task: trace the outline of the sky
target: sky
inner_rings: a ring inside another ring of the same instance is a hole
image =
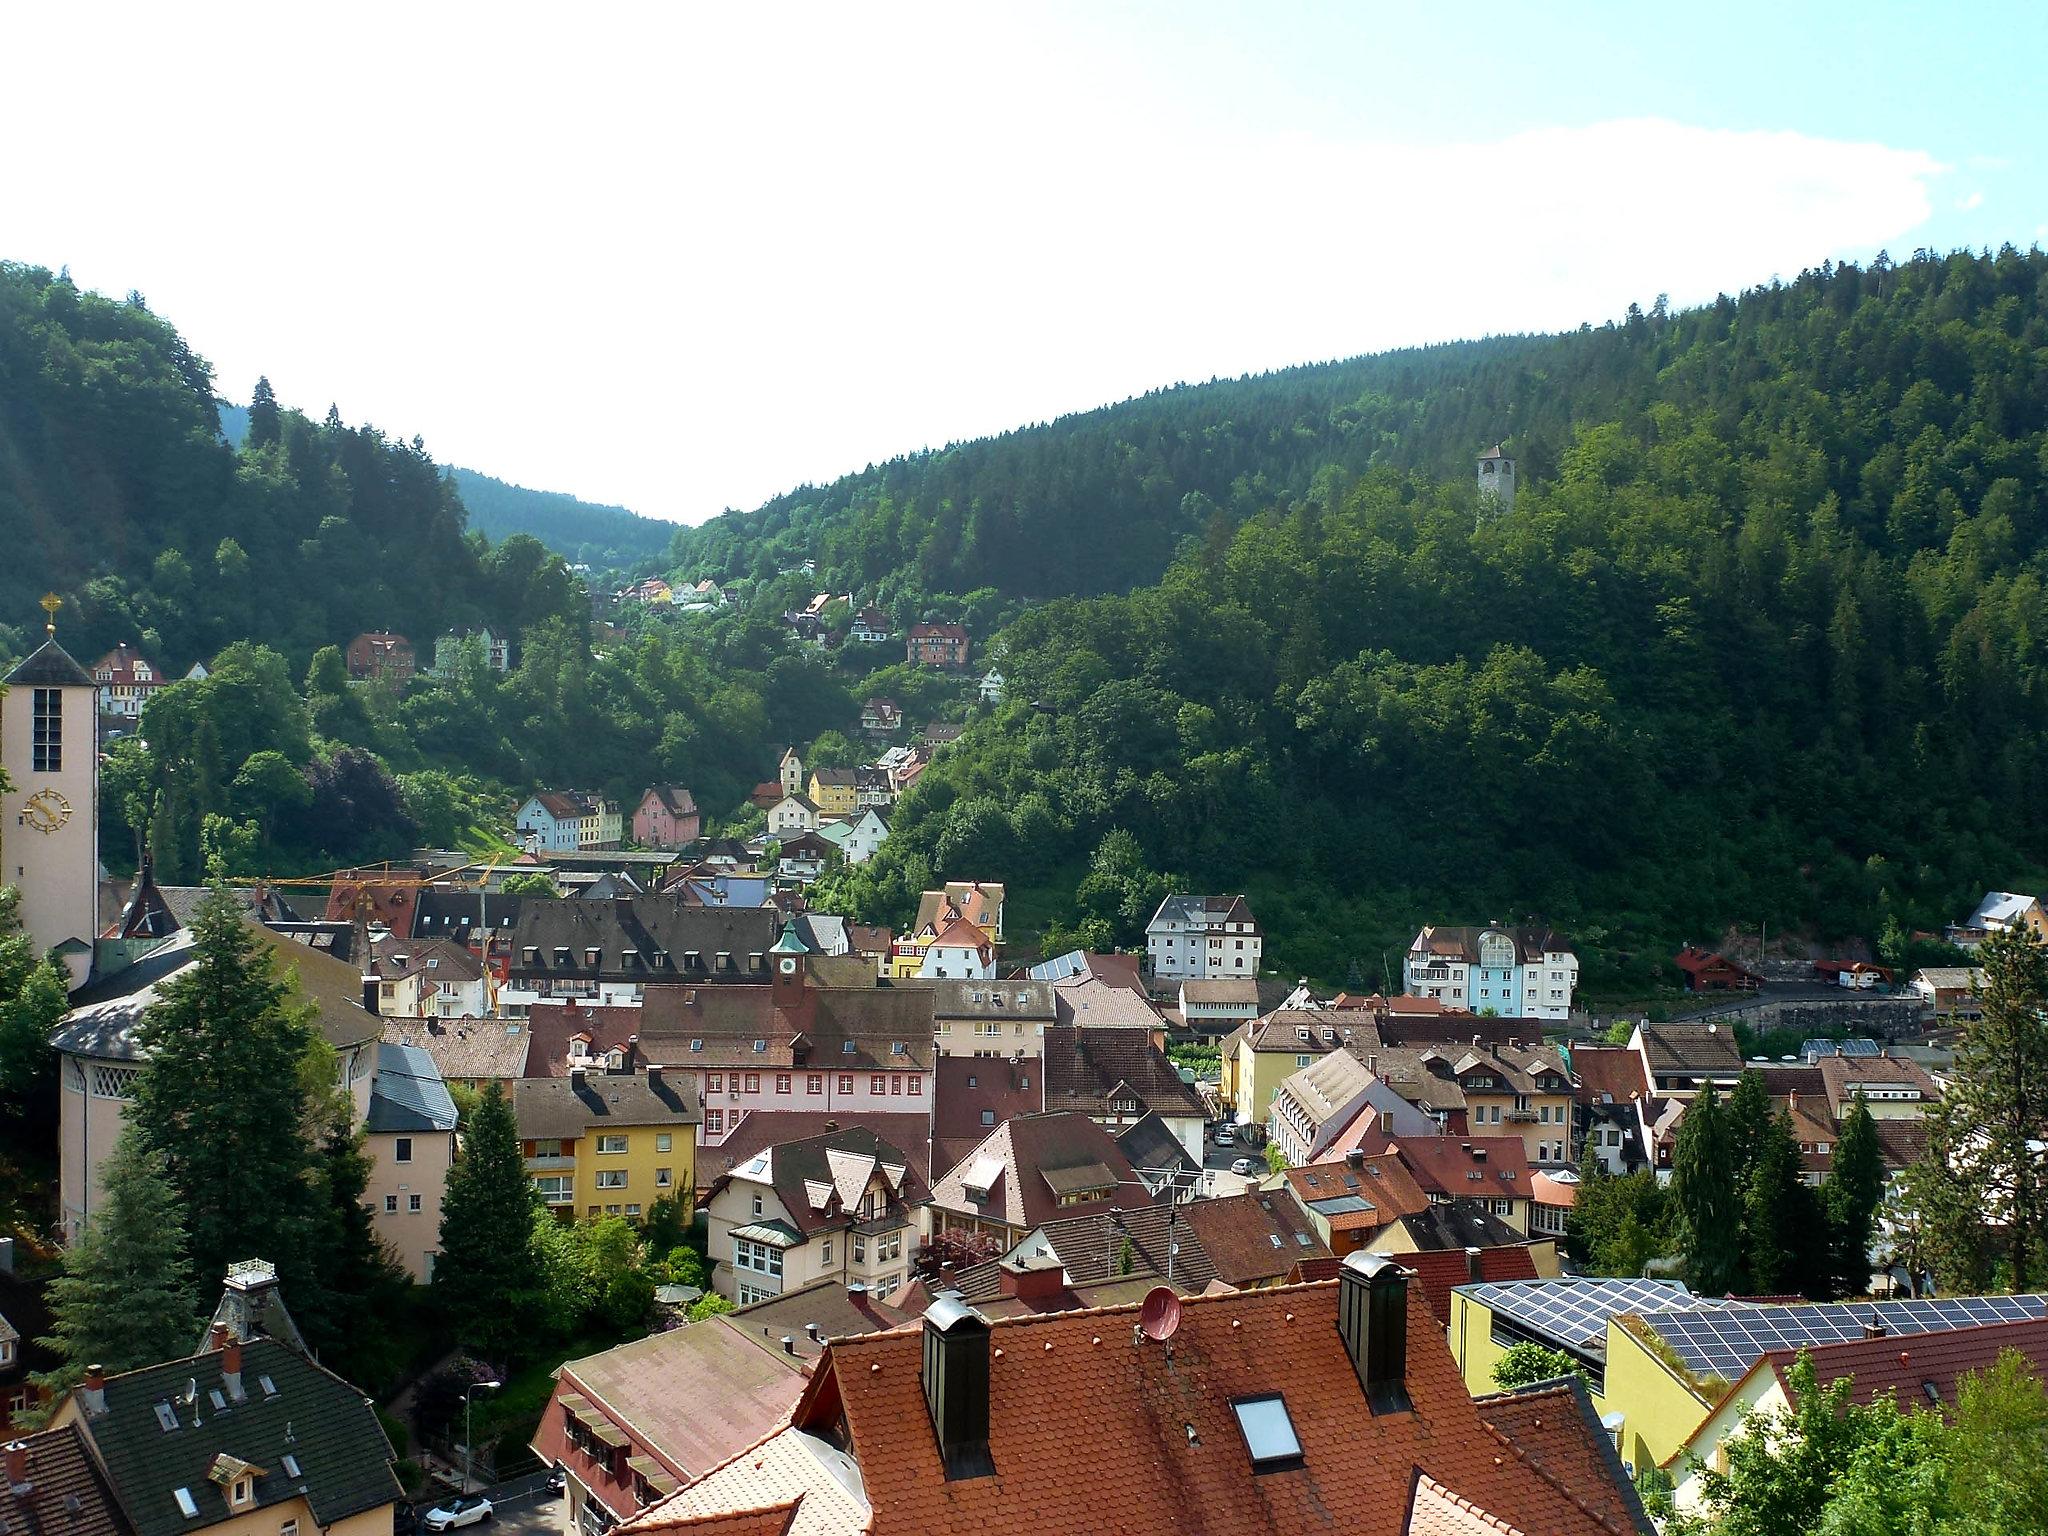
[[[0,116],[0,259],[69,268],[81,286],[142,294],[214,365],[221,396],[241,402],[264,374],[286,404],[423,438],[437,460],[689,523],[894,456],[1039,421],[1170,384],[1454,338],[1599,324],[1666,293],[1678,305],[1876,251],[2048,243],[2048,95],[2032,77],[2048,44],[2048,10],[2019,5],[1519,5],[1210,3],[690,6],[413,4],[108,6],[79,1],[9,14]]]

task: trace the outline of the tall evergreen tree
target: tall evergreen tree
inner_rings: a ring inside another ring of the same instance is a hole
[[[1738,1186],[1746,1186],[1750,1171],[1761,1154],[1773,1132],[1775,1115],[1762,1073],[1752,1068],[1742,1072],[1725,1108],[1732,1162],[1731,1173]]]
[[[218,883],[201,901],[192,921],[194,966],[165,984],[137,1034],[147,1059],[133,1091],[132,1118],[145,1142],[163,1156],[167,1177],[187,1210],[193,1267],[209,1283],[232,1261],[261,1257],[275,1263],[294,1303],[316,1312],[322,1284],[313,1260],[313,1227],[319,1200],[301,1069],[312,1036],[300,1010],[287,1006],[287,989],[274,973],[271,955],[244,920],[238,900]]]
[[[1947,1157],[1948,1170],[1929,1168],[1919,1181],[1932,1208],[1923,1205],[1931,1244],[1953,1271],[1963,1268],[1959,1248],[1981,1233],[1985,1216],[2002,1244],[2009,1286],[2023,1292],[2040,1273],[2041,1247],[2048,1234],[2048,1171],[2033,1147],[2048,1140],[2048,981],[2048,949],[2023,925],[1991,936],[1979,953],[1986,975],[1982,1018],[1963,1027],[1949,1090],[1930,1114],[1930,1142],[1923,1159]]]
[[[511,1107],[496,1080],[487,1086],[467,1126],[462,1149],[447,1181],[432,1292],[457,1342],[498,1363],[514,1356],[528,1333],[544,1282],[535,1244],[534,1221],[542,1211],[525,1167]]]
[[[253,392],[249,412],[247,445],[253,449],[278,442],[281,429],[281,414],[271,385],[267,377],[259,377]]]
[[[78,1241],[64,1252],[62,1272],[49,1285],[52,1334],[40,1341],[60,1355],[64,1363],[36,1380],[54,1394],[71,1388],[91,1363],[117,1372],[178,1357],[192,1350],[200,1320],[184,1228],[184,1212],[166,1172],[164,1160],[132,1125],[121,1133],[102,1167],[103,1197],[99,1210]]]
[[[1869,1287],[1871,1267],[1870,1252],[1878,1206],[1884,1193],[1885,1174],[1875,1124],[1862,1093],[1857,1092],[1834,1147],[1828,1181],[1823,1192],[1828,1227],[1833,1287],[1837,1294],[1860,1295]]]
[[[1803,1179],[1796,1133],[1788,1115],[1778,1115],[1766,1125],[1743,1191],[1745,1256],[1748,1286],[1767,1294],[1797,1293],[1819,1297],[1828,1293],[1831,1251],[1816,1192]]]
[[[1711,1084],[1706,1086],[1684,1113],[1673,1149],[1672,1198],[1680,1217],[1682,1252],[1691,1285],[1704,1294],[1721,1294],[1735,1289],[1744,1268],[1741,1193],[1733,1177],[1732,1158],[1726,1115]]]
[[[50,1046],[50,1032],[67,1008],[68,984],[60,967],[36,954],[34,943],[19,927],[19,893],[14,887],[0,888],[0,1118],[18,1129],[49,1126],[56,1109],[55,1055]]]

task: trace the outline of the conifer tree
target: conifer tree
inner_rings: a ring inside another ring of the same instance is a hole
[[[2048,1141],[2048,1025],[2042,1018],[2048,1003],[2048,948],[2025,927],[1993,934],[1979,953],[1986,975],[1982,1018],[1963,1027],[1949,1090],[1929,1114],[1929,1144],[1922,1160],[1945,1159],[1948,1167],[1927,1166],[1916,1176],[1930,1246],[1945,1284],[1977,1268],[1965,1258],[1968,1245],[1983,1240],[1986,1216],[2003,1247],[2010,1288],[2024,1292],[2040,1273],[2041,1247],[2048,1234],[2048,1168],[2030,1145]]]
[[[52,1334],[40,1341],[61,1355],[63,1364],[35,1380],[54,1394],[71,1388],[91,1363],[119,1372],[181,1356],[193,1349],[199,1320],[181,1205],[170,1183],[161,1154],[149,1147],[132,1124],[121,1133],[102,1167],[103,1202],[80,1238],[64,1252],[62,1273],[49,1284]]]
[[[136,1081],[131,1113],[142,1139],[162,1156],[167,1178],[185,1207],[194,1273],[210,1284],[232,1261],[260,1257],[275,1263],[294,1305],[315,1314],[322,1284],[312,1260],[313,1221],[319,1198],[307,1128],[307,1099],[301,1071],[312,1035],[300,1009],[287,1007],[287,988],[275,974],[270,953],[243,918],[239,900],[217,883],[193,916],[194,966],[166,982],[137,1034],[147,1062]]]
[[[514,1355],[527,1330],[544,1282],[534,1240],[534,1222],[541,1209],[524,1165],[512,1109],[497,1081],[489,1082],[466,1128],[462,1149],[447,1182],[432,1291],[458,1343],[499,1363]]]
[[[281,414],[271,385],[267,377],[259,377],[253,392],[249,413],[247,444],[251,448],[265,446],[279,441],[281,427]]]
[[[1831,1253],[1816,1191],[1803,1181],[1797,1137],[1789,1115],[1780,1115],[1767,1123],[1743,1192],[1745,1254],[1748,1285],[1759,1293],[1821,1295],[1827,1292]]]
[[[1731,1173],[1738,1186],[1746,1186],[1750,1172],[1772,1133],[1775,1116],[1763,1074],[1752,1068],[1742,1072],[1725,1108],[1732,1162]]]
[[[1692,1287],[1705,1294],[1723,1294],[1736,1288],[1743,1268],[1741,1193],[1733,1177],[1732,1158],[1726,1115],[1711,1084],[1706,1086],[1688,1108],[1680,1124],[1673,1150],[1672,1198],[1679,1212],[1683,1258]]]
[[[1882,1200],[1885,1177],[1874,1121],[1860,1090],[1855,1096],[1833,1150],[1828,1181],[1823,1192],[1828,1226],[1833,1287],[1837,1294],[1860,1295],[1869,1287],[1871,1264],[1869,1254],[1878,1206]]]

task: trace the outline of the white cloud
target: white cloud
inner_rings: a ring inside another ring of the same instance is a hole
[[[1971,211],[1981,207],[1984,202],[1984,194],[1980,191],[1973,191],[1957,200],[1956,207],[1963,211]]]
[[[778,9],[774,36],[748,11],[460,12],[434,6],[330,36],[310,12],[267,10],[192,39],[169,9],[139,14],[100,60],[86,113],[65,70],[10,82],[0,127],[17,147],[60,123],[63,143],[11,156],[0,255],[72,266],[81,283],[146,292],[220,368],[222,391],[240,399],[263,370],[286,401],[424,435],[438,458],[687,520],[922,445],[998,430],[1169,382],[1451,337],[1596,323],[1665,291],[1679,304],[1905,239],[1929,217],[1938,163],[1916,150],[1647,120],[1537,129],[1491,144],[1344,143],[1290,132],[1282,102],[1264,133],[1223,126],[1133,59],[1089,52],[1075,31],[990,10],[932,10],[881,33],[865,13]]]

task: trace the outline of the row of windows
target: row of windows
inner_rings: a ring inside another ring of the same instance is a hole
[[[423,1208],[423,1200],[420,1194],[415,1193],[407,1196],[407,1210],[411,1213],[420,1213]],[[386,1194],[383,1208],[386,1213],[397,1213],[399,1209],[399,1196],[395,1194]]]
[[[921,1091],[922,1073],[875,1073],[870,1075],[870,1093],[876,1096],[918,1095]],[[760,1093],[763,1073],[727,1073],[711,1072],[705,1075],[705,1091],[709,1094],[732,1092]],[[774,1092],[780,1096],[793,1093],[793,1073],[777,1073],[773,1075]],[[806,1078],[806,1095],[822,1095],[825,1090],[825,1073],[807,1073]],[[838,1093],[851,1096],[855,1090],[856,1074],[842,1072],[838,1077]],[[624,1151],[623,1138],[618,1138],[622,1144],[617,1149],[599,1148]]]
[[[734,1239],[734,1268],[778,1278],[783,1274],[783,1255],[781,1249],[772,1245],[741,1239]]]
[[[628,1150],[629,1136],[622,1134],[600,1134],[597,1138],[597,1153],[602,1154],[625,1154]],[[655,1150],[659,1153],[669,1153],[673,1147],[673,1133],[656,1133]]]
[[[62,764],[62,714],[61,691],[54,688],[38,688],[33,691],[32,708],[32,769],[36,772],[60,772]]]
[[[901,1230],[877,1235],[874,1244],[874,1258],[877,1263],[885,1262],[901,1257],[903,1236]],[[866,1235],[857,1233],[851,1239],[851,1253],[853,1261],[858,1264],[867,1262],[868,1239]],[[830,1263],[829,1251],[825,1256],[825,1261]]]

